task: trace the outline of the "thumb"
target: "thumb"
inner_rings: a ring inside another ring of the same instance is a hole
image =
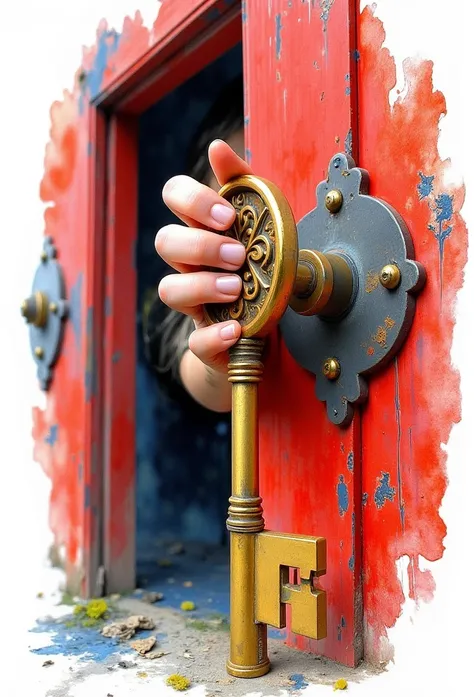
[[[246,162],[235,153],[229,145],[221,140],[215,140],[210,144],[208,153],[209,155],[209,161],[213,171],[220,186],[222,186],[235,177],[247,174],[252,174],[252,170]]]

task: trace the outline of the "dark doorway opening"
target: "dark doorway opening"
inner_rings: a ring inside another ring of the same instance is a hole
[[[136,564],[138,588],[164,593],[166,603],[178,608],[183,600],[193,600],[198,614],[210,612],[228,613],[228,553],[225,520],[230,490],[230,421],[228,415],[216,415],[171,397],[159,387],[160,378],[147,361],[143,338],[144,323],[160,279],[171,271],[154,251],[154,238],[159,227],[176,220],[163,203],[161,193],[164,183],[173,175],[185,172],[187,154],[196,130],[222,88],[229,82],[242,77],[242,47],[238,45],[150,108],[139,119],[138,229],[136,255],[138,285],[137,292],[136,325],[137,349],[136,384]]]

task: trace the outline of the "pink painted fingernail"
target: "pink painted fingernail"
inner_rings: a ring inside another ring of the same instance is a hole
[[[221,225],[230,225],[234,219],[235,215],[234,209],[219,203],[216,203],[211,208],[211,216],[215,221]]]
[[[239,243],[223,243],[220,248],[220,255],[223,262],[234,265],[238,267],[241,266],[244,261],[245,257],[245,249],[243,245]]]
[[[228,275],[224,276],[221,276],[216,279],[216,289],[220,292],[224,294],[232,295],[236,295],[240,292],[241,286],[241,279],[237,276]]]
[[[235,326],[232,324],[228,325],[226,325],[221,328],[220,333],[221,338],[226,341],[231,340],[236,338]]]

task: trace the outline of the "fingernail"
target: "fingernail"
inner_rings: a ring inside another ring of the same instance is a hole
[[[228,325],[226,325],[222,327],[220,331],[220,335],[222,339],[227,341],[228,340],[235,339],[236,337],[235,326],[232,324]]]
[[[243,245],[239,243],[239,244],[226,243],[221,245],[220,250],[220,254],[222,261],[237,266],[241,266],[244,261],[245,257],[245,249]]]
[[[219,292],[230,295],[236,295],[240,292],[241,286],[241,281],[238,276],[227,275],[216,278],[216,287]]]
[[[216,203],[211,208],[211,217],[218,223],[224,225],[230,225],[236,215],[234,209],[219,203]]]

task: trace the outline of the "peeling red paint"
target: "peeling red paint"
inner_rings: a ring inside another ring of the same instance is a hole
[[[443,93],[433,89],[431,61],[407,59],[403,64],[405,88],[391,108],[388,95],[396,83],[395,61],[386,47],[383,25],[367,7],[360,17],[359,106],[360,165],[371,173],[371,193],[385,199],[395,207],[405,219],[414,239],[417,257],[428,271],[427,285],[419,299],[414,325],[407,342],[395,364],[371,382],[370,401],[362,419],[363,465],[363,491],[370,492],[364,509],[364,600],[366,631],[365,655],[377,661],[383,659],[383,639],[399,617],[405,598],[397,575],[396,560],[406,556],[408,563],[409,597],[416,601],[429,601],[436,589],[431,571],[420,571],[421,558],[436,562],[443,554],[446,528],[439,511],[446,488],[446,456],[440,446],[448,440],[452,425],[460,419],[459,376],[452,366],[450,356],[454,322],[454,301],[460,288],[467,255],[467,229],[459,213],[464,200],[464,188],[444,185],[444,175],[451,163],[440,158],[438,150],[439,120],[447,112]],[[452,198],[451,234],[444,241],[444,264],[449,273],[444,276],[441,302],[440,243],[430,226],[436,221],[436,202],[442,194]],[[388,473],[395,495],[381,507],[376,506],[373,495],[382,471]],[[422,174],[429,179],[423,184]]]

